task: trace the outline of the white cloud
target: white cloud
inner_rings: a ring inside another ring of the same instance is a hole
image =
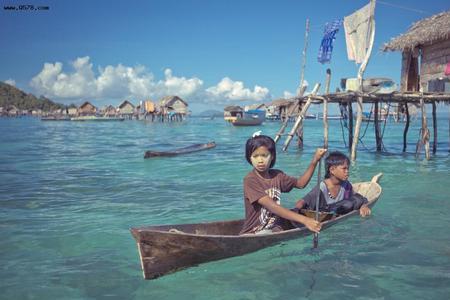
[[[96,81],[94,73],[92,70],[92,65],[89,61],[89,57],[78,58],[70,64],[74,67],[74,72],[70,74],[63,73],[62,70],[63,65],[59,61],[53,64],[45,62],[44,67],[40,73],[32,79],[31,84],[37,91],[47,96],[59,98],[71,98],[96,97]]]
[[[119,64],[115,66],[98,67],[96,74],[93,70],[93,65],[90,61],[89,56],[81,57],[70,63],[73,72],[64,71],[62,62],[45,63],[42,70],[31,80],[30,84],[39,93],[55,100],[94,99],[122,100],[126,98],[133,100],[141,100],[150,98],[156,100],[167,95],[177,95],[191,102],[224,104],[229,102],[246,101],[264,101],[271,98],[268,88],[255,85],[253,90],[245,87],[243,81],[234,81],[228,77],[223,78],[218,84],[205,89],[203,81],[196,77],[189,78],[174,76],[172,69],[165,69],[163,79],[159,80],[143,66],[130,67]]]
[[[247,88],[245,88],[243,82],[239,81],[234,81],[226,76],[215,86],[206,89],[206,94],[207,94],[221,102],[240,101],[264,101],[270,99],[270,93],[267,88],[255,85],[253,91]]]
[[[4,83],[14,86],[16,85],[16,84],[15,80],[14,80],[10,78],[6,80],[5,79]]]

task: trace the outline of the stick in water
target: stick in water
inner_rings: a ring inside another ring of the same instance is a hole
[[[321,165],[322,159],[319,160],[318,171],[318,179],[319,191],[316,198],[315,210],[316,208],[315,215],[315,220],[318,221],[319,221],[319,203],[321,191],[320,189],[321,175]],[[313,244],[313,248],[317,248],[318,246],[318,233],[314,233]]]

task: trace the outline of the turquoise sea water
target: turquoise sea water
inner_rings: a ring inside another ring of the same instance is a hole
[[[425,161],[423,153],[416,159],[413,153],[418,136],[419,121],[410,128],[408,154],[401,154],[403,124],[388,123],[384,142],[388,153],[374,154],[373,125],[368,128],[356,163],[352,166],[350,179],[354,182],[368,180],[379,171],[384,173],[382,180],[383,194],[369,219],[356,217],[320,233],[319,250],[311,251],[312,237],[302,238],[243,256],[205,264],[150,281],[143,280],[135,242],[129,231],[130,227],[143,225],[197,222],[243,218],[242,179],[251,168],[244,159],[244,143],[257,128],[274,137],[280,123],[267,123],[258,128],[230,126],[221,119],[212,120],[193,118],[184,123],[163,124],[134,121],[104,123],[44,122],[34,118],[0,119],[0,299],[7,299],[343,299],[450,299],[450,170],[448,120],[445,114],[439,121],[439,149],[431,161]],[[305,120],[305,149],[298,152],[293,143],[287,153],[278,152],[276,167],[291,175],[298,175],[306,168],[316,147],[322,143],[322,121]],[[218,146],[211,150],[170,158],[142,159],[146,149],[160,150],[215,140]],[[330,149],[344,150],[339,121],[330,121]],[[314,177],[307,189],[284,194],[283,203],[290,208],[317,181]]]

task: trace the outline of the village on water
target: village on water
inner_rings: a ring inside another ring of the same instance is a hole
[[[103,2],[52,3],[48,18],[32,5],[5,5],[7,32],[23,33],[35,27],[49,29],[42,36],[4,37],[11,57],[32,57],[20,66],[5,54],[0,81],[1,170],[2,240],[2,294],[5,299],[181,299],[186,296],[195,299],[308,299],[450,299],[450,245],[446,229],[450,224],[450,1],[390,3],[380,0],[345,1],[280,1],[187,1],[175,6],[169,1],[145,1],[116,3],[107,10],[99,11]],[[375,23],[375,9],[380,4],[390,6]],[[299,48],[286,40],[298,38],[298,33],[305,36]],[[428,14],[407,17],[400,9]],[[95,8],[81,15],[73,12],[90,7]],[[27,20],[19,19],[25,12],[35,14]],[[392,54],[387,60],[375,56]]]
[[[405,122],[404,141],[406,149],[406,138],[411,118],[420,116],[422,124],[420,143],[424,146],[427,160],[430,158],[430,140],[433,141],[432,153],[436,153],[437,135],[436,106],[440,103],[450,104],[450,10],[421,20],[412,25],[408,31],[383,44],[382,51],[398,51],[402,52],[401,67],[401,76],[399,85],[391,78],[362,78],[372,50],[374,35],[373,19],[369,19],[367,30],[369,38],[366,51],[359,53],[355,48],[352,59],[361,65],[356,77],[340,78],[340,87],[331,93],[329,86],[332,79],[332,73],[330,69],[324,74],[325,84],[320,93],[320,83],[316,84],[310,93],[305,93],[306,86],[303,84],[304,64],[297,96],[287,99],[278,99],[268,103],[259,103],[251,105],[224,107],[223,115],[225,120],[236,126],[257,126],[266,121],[280,121],[282,125],[274,141],[278,141],[281,135],[289,135],[285,150],[295,134],[301,142],[303,137],[302,126],[302,119],[322,119],[324,123],[324,140],[327,147],[328,120],[343,119],[348,123],[349,146],[352,150],[352,159],[356,158],[356,152],[361,122],[374,122],[377,151],[381,151],[381,137],[379,124],[390,119],[396,122]],[[40,117],[44,121],[105,121],[146,120],[154,122],[180,122],[190,115],[189,105],[187,101],[176,95],[167,95],[158,101],[148,100],[134,101],[125,99],[117,106],[109,105],[99,108],[88,100],[78,106],[73,105],[49,111],[38,109],[22,109],[12,104],[0,108],[0,116],[15,117],[29,115]],[[325,35],[320,49],[323,60],[329,59],[335,34],[339,26],[333,25]],[[311,114],[308,110],[312,104],[323,105],[323,112]],[[328,105],[333,103],[339,107],[339,114],[328,115]],[[296,121],[290,134],[284,133],[288,121]],[[431,122],[427,121],[427,111],[431,111],[433,134],[429,129]],[[363,104],[370,104],[371,108],[363,112]],[[7,98],[9,95],[0,95]]]

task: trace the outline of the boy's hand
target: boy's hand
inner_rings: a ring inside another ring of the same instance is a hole
[[[327,149],[323,148],[317,148],[313,159],[315,163],[319,162],[320,159],[324,156],[327,151]]]
[[[371,214],[371,210],[368,206],[364,205],[360,208],[360,216],[363,217],[369,216]]]
[[[319,233],[321,229],[321,223],[313,219],[309,218],[308,217],[304,224],[310,231],[317,233]]]

